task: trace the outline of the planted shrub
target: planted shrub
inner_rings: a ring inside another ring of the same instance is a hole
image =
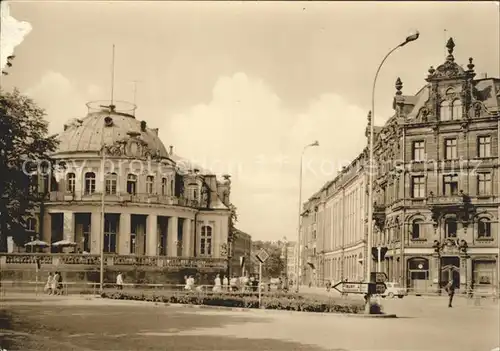
[[[100,295],[104,298],[156,302],[197,305],[220,306],[238,308],[259,308],[259,302],[258,297],[254,294],[239,294],[188,292],[167,292],[159,294],[155,293],[151,294],[136,294],[121,292],[105,292]],[[288,294],[271,294],[262,296],[262,308],[268,309],[281,310],[332,313],[360,313],[364,310],[364,306],[361,302],[340,300],[340,301],[331,299],[327,301]],[[381,313],[380,305],[372,304],[372,313]]]

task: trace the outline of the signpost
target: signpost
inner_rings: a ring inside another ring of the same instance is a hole
[[[341,293],[346,294],[344,293],[359,294],[367,294],[369,293],[370,283],[354,282],[339,282],[333,286],[334,289]]]
[[[367,294],[372,295],[377,294],[379,295],[385,292],[386,288],[387,275],[383,272],[371,272],[371,280],[369,283],[363,282],[348,282],[346,281],[337,283],[333,287],[334,289],[343,294]]]
[[[269,254],[262,248],[261,249],[256,255],[257,260],[258,258],[259,264],[259,287],[258,292],[259,308],[261,308],[261,300],[262,280],[262,264],[269,258]]]

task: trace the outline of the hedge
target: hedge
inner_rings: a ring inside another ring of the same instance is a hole
[[[258,297],[253,294],[209,293],[189,292],[164,292],[160,294],[154,293],[153,294],[116,292],[105,292],[100,295],[104,298],[124,300],[146,301],[168,303],[200,305],[218,306],[238,308],[259,308]],[[364,304],[360,301],[340,301],[332,299],[326,300],[321,300],[312,298],[282,293],[262,296],[262,308],[266,309],[296,311],[328,313],[343,313],[358,314],[364,312]],[[372,307],[372,313],[382,313],[375,303]]]

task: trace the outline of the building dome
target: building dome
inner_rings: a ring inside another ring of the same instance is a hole
[[[99,152],[104,144],[112,155],[117,156],[139,157],[148,155],[164,158],[169,158],[169,154],[158,136],[158,129],[152,129],[148,127],[146,122],[137,120],[134,115],[135,105],[124,102],[117,102],[112,105],[105,101],[88,103],[88,115],[82,119],[73,119],[64,125],[64,131],[57,136],[60,142],[55,155],[82,153],[89,153]],[[131,142],[139,147],[131,147]]]

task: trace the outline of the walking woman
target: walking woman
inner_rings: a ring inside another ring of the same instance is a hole
[[[51,272],[49,272],[46,284],[44,288],[44,292],[50,295],[53,293],[52,287],[53,283],[53,276]]]

